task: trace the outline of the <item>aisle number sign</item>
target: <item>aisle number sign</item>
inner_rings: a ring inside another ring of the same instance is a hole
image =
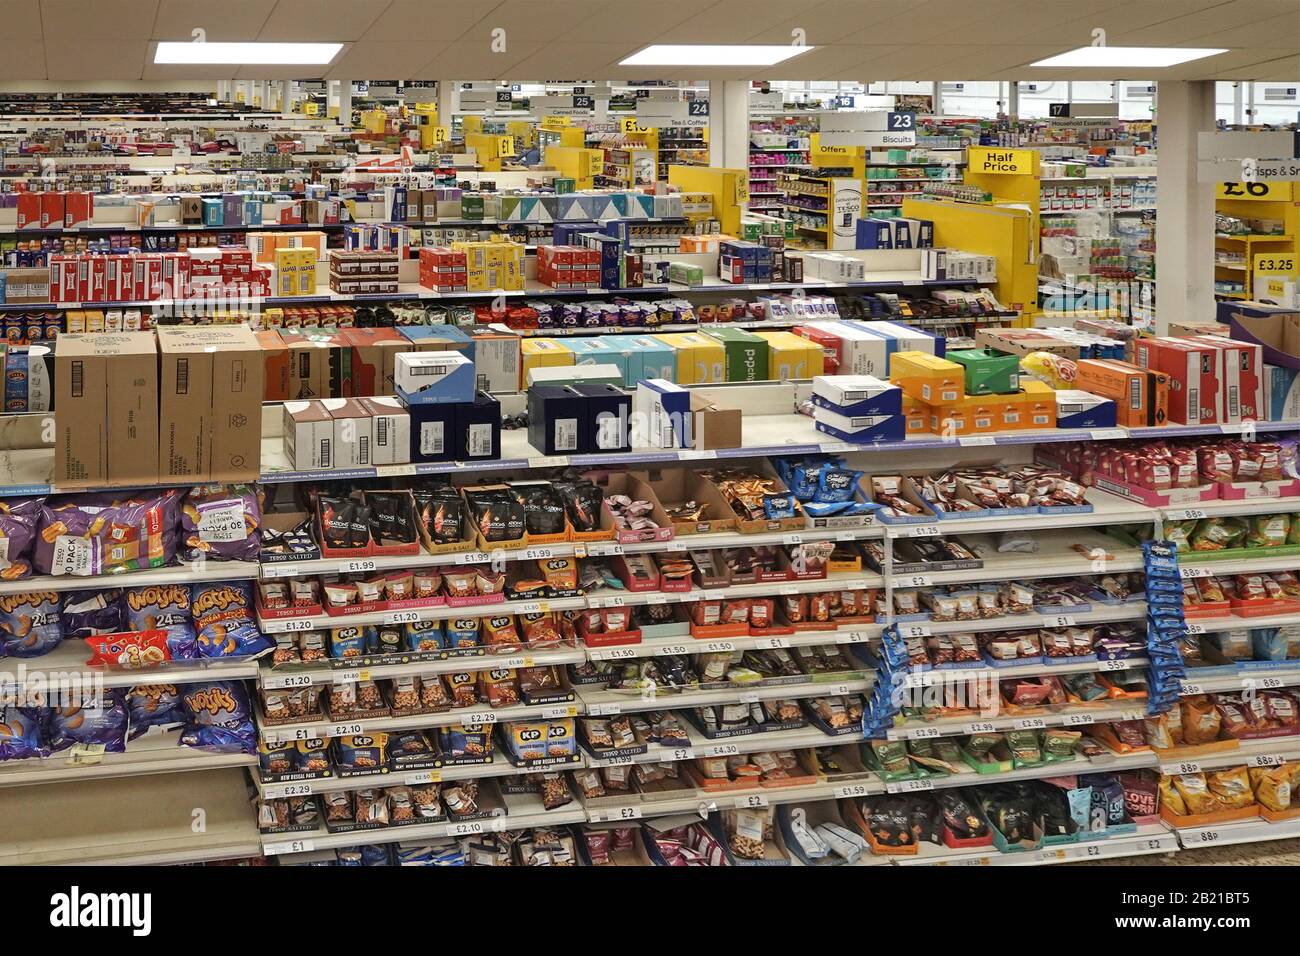
[[[1027,149],[1005,149],[993,147],[977,147],[973,146],[968,148],[968,168],[971,173],[1010,175],[1032,175],[1035,171],[1036,151]]]
[[[914,146],[916,142],[916,114],[911,112],[884,110],[849,112],[838,111],[819,113],[820,142],[823,146],[884,148]]]
[[[641,99],[637,102],[636,119],[638,125],[649,128],[666,128],[679,129],[708,127],[710,118],[710,101],[699,99],[673,101]]]

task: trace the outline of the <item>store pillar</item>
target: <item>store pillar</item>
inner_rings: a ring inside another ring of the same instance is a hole
[[[287,117],[292,116],[293,98],[293,81],[289,80],[283,80],[280,84],[280,110],[281,116]]]
[[[1157,153],[1156,280],[1155,333],[1165,335],[1171,322],[1203,322],[1215,319],[1215,302],[1213,293],[1214,269],[1215,191],[1213,182],[1197,182],[1197,133],[1215,129],[1214,81],[1162,81],[1158,83],[1159,115]]]
[[[748,123],[748,99],[749,83],[745,81],[711,81],[709,85],[709,133],[710,165],[714,167],[747,170],[749,138]]]

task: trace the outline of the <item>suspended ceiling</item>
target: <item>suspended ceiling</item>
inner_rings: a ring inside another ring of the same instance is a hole
[[[760,79],[783,80],[1206,79],[1300,81],[1300,0],[627,0],[0,0],[0,81],[267,79]],[[212,41],[339,41],[346,44],[333,63],[323,68],[154,66],[152,45],[159,40],[188,40],[197,27]],[[789,43],[796,29],[817,49],[772,68],[664,70],[619,68],[618,61],[649,43]],[[1226,54],[1161,70],[1059,70],[1027,67],[1033,61],[1089,43],[1099,27],[1109,45],[1228,47]]]

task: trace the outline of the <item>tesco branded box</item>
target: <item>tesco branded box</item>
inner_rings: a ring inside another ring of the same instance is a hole
[[[1135,340],[1134,345],[1134,365],[1162,372],[1169,376],[1168,409],[1170,422],[1182,424],[1217,424],[1224,421],[1224,397],[1221,385],[1225,352],[1211,344],[1192,338],[1153,338]]]

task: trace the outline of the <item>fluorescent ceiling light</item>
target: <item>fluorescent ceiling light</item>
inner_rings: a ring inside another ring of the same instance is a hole
[[[342,43],[217,42],[195,42],[159,41],[156,47],[154,64],[222,64],[275,65],[328,65],[342,48]]]
[[[815,48],[811,46],[781,45],[681,45],[657,44],[647,47],[620,61],[620,66],[704,66],[769,66],[777,64]]]
[[[1157,68],[1171,66],[1228,52],[1226,49],[1214,48],[1086,46],[1031,63],[1035,67],[1146,67]]]

